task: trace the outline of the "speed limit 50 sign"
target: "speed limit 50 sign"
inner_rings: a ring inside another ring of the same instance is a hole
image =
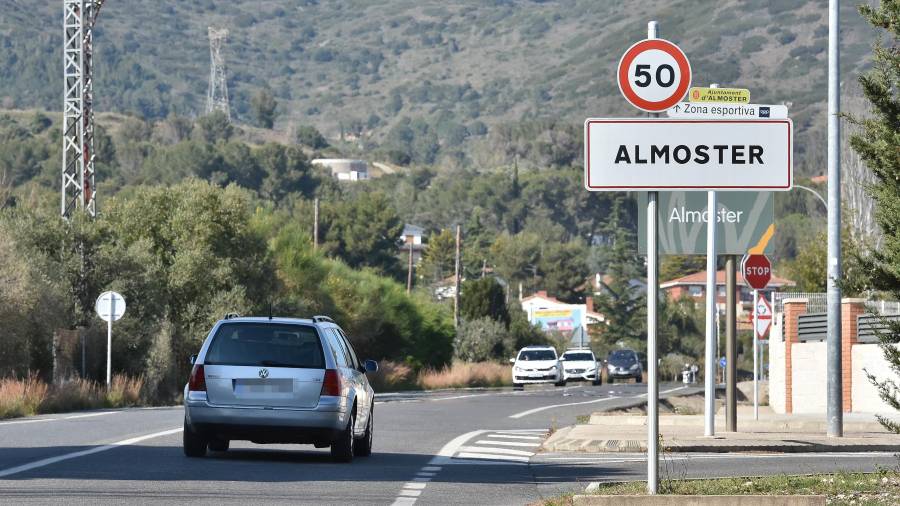
[[[684,52],[676,45],[664,39],[646,39],[631,46],[624,54],[620,60],[617,73],[617,79],[620,90],[627,101],[639,109],[649,112],[662,112],[672,107],[681,101],[690,86],[692,74],[690,64]]]

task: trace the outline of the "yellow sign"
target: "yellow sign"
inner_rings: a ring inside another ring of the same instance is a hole
[[[693,87],[688,90],[689,102],[709,102],[732,103],[750,103],[750,91],[747,89],[721,88]]]
[[[571,310],[534,310],[534,317],[539,318],[569,317],[573,316]]]

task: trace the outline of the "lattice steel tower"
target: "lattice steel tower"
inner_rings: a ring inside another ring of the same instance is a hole
[[[221,51],[228,34],[227,29],[219,29],[212,27],[208,27],[208,33],[210,44],[211,66],[207,102],[206,113],[209,114],[217,110],[225,113],[229,120],[231,119],[224,58]]]
[[[99,11],[105,0],[63,0],[64,8],[64,88],[62,177],[61,196],[61,216],[68,218],[76,208],[81,208],[92,216],[96,216],[93,90],[92,72],[93,54],[93,28]]]

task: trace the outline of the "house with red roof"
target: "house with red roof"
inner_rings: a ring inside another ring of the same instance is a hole
[[[677,300],[684,297],[705,301],[706,285],[706,270],[660,283],[660,289],[664,291],[670,300]],[[753,290],[745,284],[742,273],[738,272],[736,276],[736,293],[738,305],[752,305],[753,295]],[[775,291],[781,291],[785,288],[795,286],[796,282],[773,275],[771,280],[766,289],[760,291],[760,295],[768,297]],[[726,302],[726,278],[724,270],[719,270],[716,274],[716,301],[719,308],[724,310]]]

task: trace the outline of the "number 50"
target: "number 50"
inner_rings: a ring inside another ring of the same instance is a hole
[[[664,88],[672,86],[675,80],[675,72],[673,67],[667,63],[657,66],[655,74],[657,84]],[[640,87],[646,87],[653,83],[653,78],[650,72],[651,65],[645,64],[640,64],[635,66],[635,77],[634,84]]]

